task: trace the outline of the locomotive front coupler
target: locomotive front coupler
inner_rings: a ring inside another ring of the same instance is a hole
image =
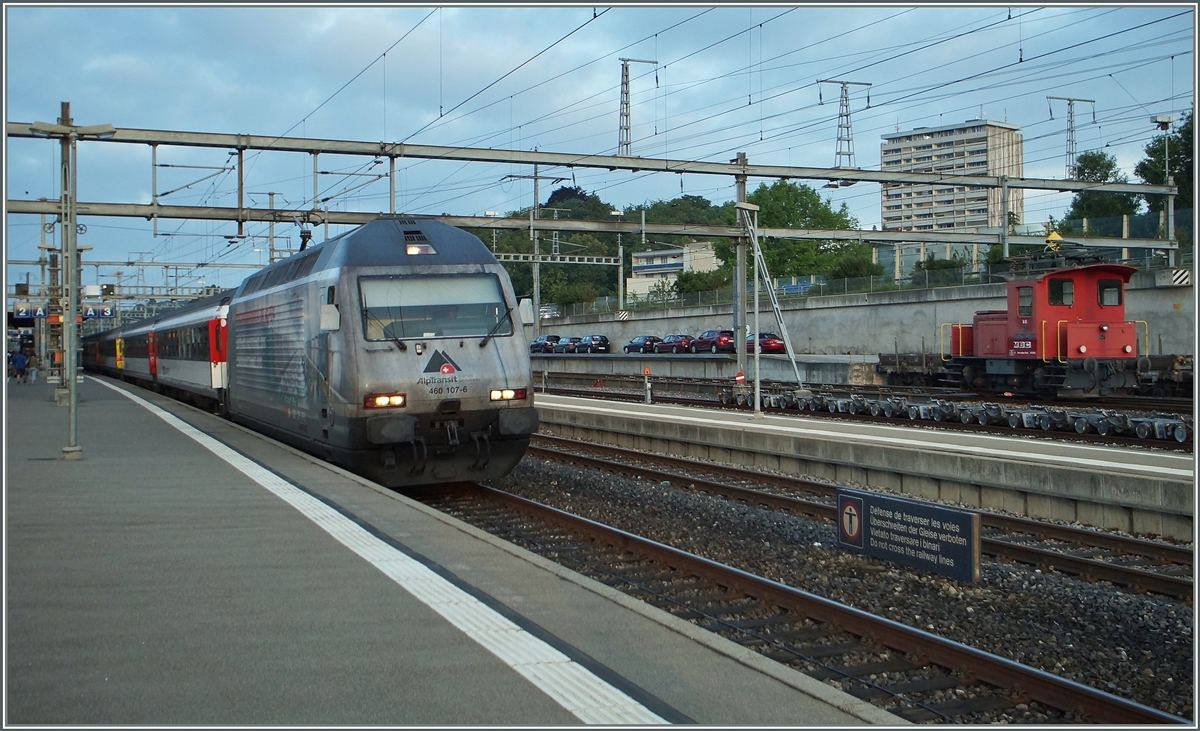
[[[470,435],[476,447],[476,459],[471,469],[483,469],[489,464],[491,455],[490,450],[490,442],[488,430],[480,430],[482,431],[471,432]]]

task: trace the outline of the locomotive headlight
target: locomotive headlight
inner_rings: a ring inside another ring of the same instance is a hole
[[[1132,352],[1132,346],[1128,345],[1127,345],[1125,346],[1124,347],[1124,353],[1128,353]]]
[[[490,391],[490,399],[493,401],[500,401],[523,400],[526,398],[526,389],[494,389]]]
[[[1102,324],[1099,329],[1103,332],[1107,332],[1109,328],[1110,327],[1106,324]]]
[[[389,394],[370,394],[364,397],[364,408],[369,409],[398,408],[404,407],[406,403],[406,395],[401,393],[393,393]]]
[[[1085,345],[1080,345],[1078,349],[1080,353],[1086,353],[1087,351],[1087,346]]]

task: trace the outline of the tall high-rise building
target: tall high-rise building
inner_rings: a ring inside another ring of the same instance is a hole
[[[1003,209],[1000,189],[956,185],[951,176],[960,175],[1023,176],[1023,140],[1018,125],[977,119],[956,125],[918,128],[884,135],[881,147],[881,170],[885,172],[945,173],[948,177],[945,182],[912,184],[902,183],[885,183],[882,187],[881,218],[884,230],[919,231],[996,228],[1005,225],[1007,217]],[[1023,190],[1010,188],[1008,209],[1016,214],[1017,222],[1023,221]]]

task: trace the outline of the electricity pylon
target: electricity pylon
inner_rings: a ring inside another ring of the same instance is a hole
[[[1068,124],[1067,137],[1066,166],[1066,179],[1075,179],[1076,149],[1074,106],[1075,101],[1093,103],[1093,123],[1095,123],[1095,100],[1047,96],[1047,100],[1062,100],[1068,102],[1068,115],[1067,120]],[[1050,108],[1051,119],[1053,119],[1052,104]]]
[[[619,145],[617,154],[621,156],[631,156],[630,93],[629,66],[631,62],[652,64],[657,65],[657,61],[620,58],[622,65],[622,73],[620,111]]]

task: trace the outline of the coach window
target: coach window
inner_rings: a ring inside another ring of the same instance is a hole
[[[1112,306],[1118,306],[1122,304],[1122,284],[1120,280],[1103,279],[1098,282],[1098,301],[1101,307]]]
[[[1069,306],[1073,305],[1073,288],[1074,280],[1070,279],[1057,278],[1049,280],[1049,304]]]
[[[1032,316],[1033,287],[1018,287],[1018,314],[1023,317]]]

